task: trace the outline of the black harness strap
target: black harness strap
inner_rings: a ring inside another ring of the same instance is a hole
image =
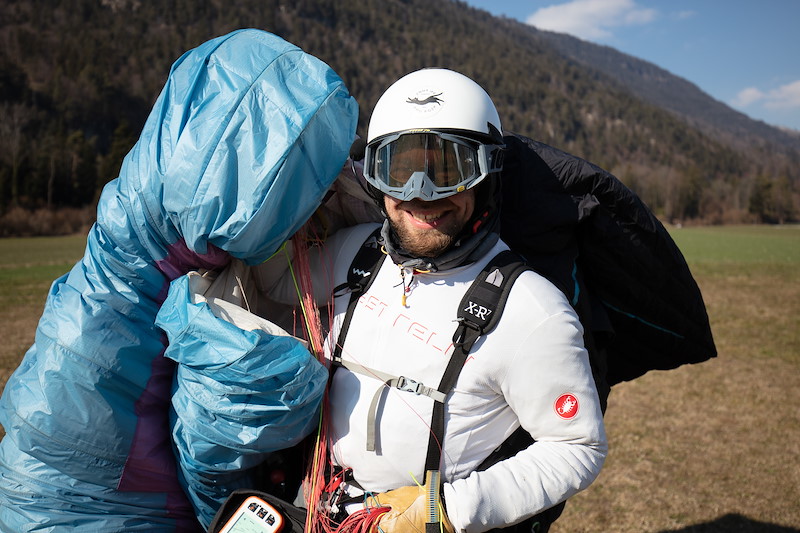
[[[355,255],[347,275],[347,282],[334,288],[334,297],[343,294],[345,290],[350,292],[350,297],[345,315],[343,319],[331,361],[336,365],[340,365],[342,360],[342,350],[357,303],[361,295],[365,293],[374,280],[386,256],[382,249],[380,237],[381,227],[377,227],[369,236]]]
[[[482,336],[493,330],[501,315],[514,281],[524,271],[528,268],[519,256],[509,250],[500,253],[487,264],[466,292],[459,306],[457,316],[458,325],[453,337],[454,350],[437,389],[446,396],[451,392],[475,342]],[[444,402],[434,402],[431,429],[426,458],[426,470],[439,470],[444,433]]]

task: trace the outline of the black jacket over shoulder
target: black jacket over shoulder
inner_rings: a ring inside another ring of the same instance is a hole
[[[613,175],[582,159],[536,141],[514,134],[507,134],[504,139],[507,147],[502,182],[501,237],[510,247],[522,255],[533,268],[559,286],[571,301],[590,337],[587,341],[596,371],[596,378],[609,386],[638,377],[650,370],[667,370],[684,364],[702,362],[717,355],[703,298],[682,254],[664,227],[642,201]]]

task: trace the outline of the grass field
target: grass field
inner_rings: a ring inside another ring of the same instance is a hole
[[[581,532],[784,533],[800,531],[800,226],[788,227],[714,227],[671,229],[672,235],[684,253],[704,295],[719,354],[715,360],[666,372],[652,372],[634,381],[613,387],[606,418],[610,449],[605,468],[594,485],[570,501],[563,516],[552,529],[554,533]]]
[[[597,483],[571,500],[551,533],[595,532],[768,533],[800,532],[800,226],[788,227],[723,227],[670,229],[685,254],[705,297],[720,356],[711,361],[666,372],[652,372],[634,381],[613,387],[606,419],[611,452]],[[0,240],[0,353],[0,381],[3,385],[32,341],[50,283],[83,255],[83,236],[51,239]]]

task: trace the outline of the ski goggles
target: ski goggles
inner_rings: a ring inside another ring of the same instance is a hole
[[[463,136],[427,130],[423,132],[409,132],[389,135],[378,139],[366,147],[364,177],[375,187],[383,193],[400,200],[419,198],[428,201],[446,197],[466,190],[481,182],[488,174],[502,170],[502,146],[483,144]]]

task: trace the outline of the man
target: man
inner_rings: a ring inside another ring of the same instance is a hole
[[[326,355],[338,362],[330,384],[329,438],[335,471],[342,478],[343,499],[332,493],[324,496],[335,511],[343,508],[353,517],[363,509],[382,512],[376,523],[382,532],[423,531],[433,515],[447,531],[479,532],[518,524],[559,503],[588,486],[598,475],[607,451],[601,410],[578,317],[563,294],[546,279],[527,269],[515,280],[496,328],[478,339],[457,375],[453,389],[441,398],[435,391],[457,346],[451,340],[460,299],[488,262],[508,247],[499,239],[499,175],[502,163],[501,125],[495,107],[486,92],[466,76],[444,69],[426,69],[409,74],[392,85],[377,102],[369,126],[363,173],[385,217],[378,241],[388,258],[370,276],[371,284],[358,299],[347,326],[348,295],[337,292]],[[376,245],[369,237],[375,226],[367,224],[342,230],[330,238],[325,252],[335,287],[343,283],[360,248]],[[521,426],[536,441],[483,470],[482,462]],[[444,439],[430,437],[436,403],[444,406]],[[442,507],[430,508],[427,500],[441,495]]]

